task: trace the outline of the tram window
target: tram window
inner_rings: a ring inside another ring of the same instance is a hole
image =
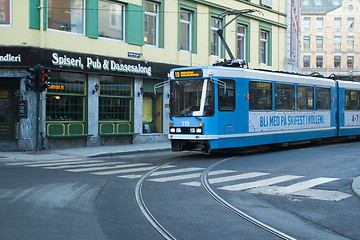
[[[345,110],[360,110],[360,91],[354,90],[345,90]]]
[[[298,86],[297,89],[297,104],[298,110],[314,110],[314,88],[310,86]]]
[[[275,84],[275,109],[278,110],[294,110],[295,98],[295,90],[294,85],[288,84],[277,84],[279,83]]]
[[[225,82],[226,86],[226,91],[224,91],[224,86],[223,86],[219,84],[218,87],[218,94],[219,110],[222,111],[234,111],[235,109],[235,82],[234,80],[224,79],[219,79],[224,82]]]
[[[326,110],[331,109],[331,92],[330,88],[317,87],[316,90],[316,109],[319,110]]]
[[[267,82],[250,81],[249,88],[249,106],[250,110],[272,110],[272,84]]]

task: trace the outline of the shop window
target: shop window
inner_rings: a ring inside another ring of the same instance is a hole
[[[84,121],[85,95],[85,85],[84,80],[85,76],[82,74],[63,72],[57,72],[53,71],[51,74],[51,86],[47,89],[46,104],[46,117],[47,121]]]
[[[100,86],[99,109],[99,121],[130,121],[131,106],[132,94],[132,80],[129,78],[106,76],[100,75]]]
[[[354,90],[345,90],[345,110],[360,110],[360,91]]]
[[[125,6],[121,3],[104,0],[99,0],[99,15],[98,13],[99,19],[99,37],[115,39],[124,41],[124,32],[125,28],[124,19],[124,14]]]
[[[295,92],[294,85],[288,84],[275,84],[275,109],[278,110],[294,110],[295,98]]]
[[[249,106],[250,110],[272,110],[272,84],[267,82],[265,82],[251,81],[249,87]]]
[[[10,11],[11,1],[9,0],[0,0],[0,26],[9,25],[10,25],[11,17],[11,9]]]
[[[220,80],[226,84],[226,88],[225,90],[225,86],[220,84],[218,86],[219,110],[222,111],[234,111],[235,109],[235,95],[236,97],[235,90],[235,81],[233,80],[226,79],[222,79]]]
[[[314,110],[314,88],[310,86],[298,86],[297,89],[297,106],[298,110]]]
[[[85,0],[48,0],[48,28],[51,29],[68,32],[76,33],[80,34],[84,34],[85,20],[85,16],[84,12],[85,6]]]
[[[331,92],[330,88],[317,87],[316,90],[316,109],[319,110],[327,110],[331,109]]]

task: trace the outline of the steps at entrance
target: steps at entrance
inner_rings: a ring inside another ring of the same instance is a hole
[[[0,152],[7,152],[20,151],[20,149],[19,149],[17,141],[13,139],[0,139]]]

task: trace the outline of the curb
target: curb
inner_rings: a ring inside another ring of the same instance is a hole
[[[352,185],[352,189],[356,196],[357,195],[360,199],[360,176],[354,179],[353,180]]]
[[[136,153],[145,153],[156,152],[169,151],[172,149],[170,148],[162,148],[158,149],[154,149],[138,150],[131,150],[119,152],[113,152],[101,153],[88,155],[84,156],[87,158],[104,157],[114,156],[123,155],[128,155]]]

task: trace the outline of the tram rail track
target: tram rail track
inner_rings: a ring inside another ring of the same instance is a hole
[[[211,187],[208,179],[208,175],[211,170],[218,165],[235,157],[231,157],[219,161],[213,164],[207,168],[203,171],[200,177],[200,182],[204,189],[210,196],[227,209],[243,219],[261,229],[266,231],[271,234],[272,234],[281,239],[288,240],[296,240],[296,238],[290,236],[268,225],[249,215],[243,211],[237,208],[218,195]],[[177,239],[164,227],[160,224],[147,207],[143,198],[142,193],[142,189],[144,184],[150,175],[159,170],[167,166],[172,164],[177,161],[173,161],[162,165],[155,168],[143,175],[141,177],[138,181],[135,188],[135,196],[137,204],[140,210],[144,216],[147,220],[153,227],[164,239],[171,240]]]
[[[235,157],[230,157],[217,162],[208,167],[201,175],[201,184],[207,193],[219,203],[226,208],[235,214],[249,222],[262,229],[280,238],[280,239],[289,240],[296,240],[296,238],[294,238],[268,225],[249,215],[248,214],[232,205],[224,199],[217,194],[211,187],[208,179],[208,175],[211,170],[216,166],[220,164],[233,158]]]
[[[151,213],[147,207],[144,201],[142,194],[142,189],[143,185],[146,180],[150,175],[158,170],[167,166],[173,163],[175,161],[167,163],[155,168],[142,176],[137,183],[135,189],[135,195],[137,204],[139,207],[142,213],[148,221],[159,233],[164,239],[171,240],[175,240],[176,238],[169,233],[156,219]]]

